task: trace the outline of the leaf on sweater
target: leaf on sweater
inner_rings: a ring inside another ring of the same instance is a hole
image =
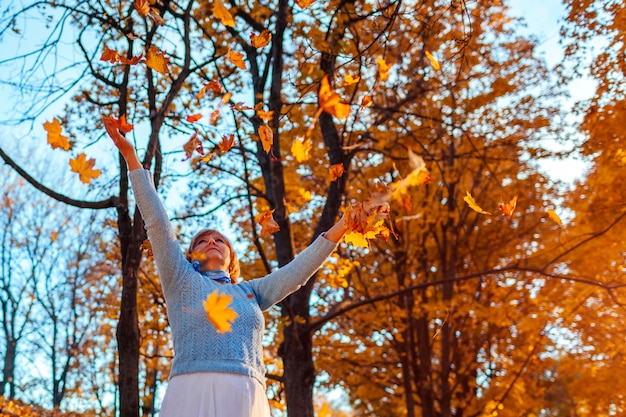
[[[233,309],[229,307],[233,297],[231,295],[221,294],[216,290],[207,296],[207,300],[203,301],[203,306],[207,314],[207,319],[216,329],[218,333],[223,333],[232,331],[232,322],[239,316]]]

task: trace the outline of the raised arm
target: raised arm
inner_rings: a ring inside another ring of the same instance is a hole
[[[113,121],[105,116],[102,121],[107,132],[115,145],[126,162],[130,171],[140,169],[144,169],[139,159],[135,148],[119,131],[117,127],[113,125]]]

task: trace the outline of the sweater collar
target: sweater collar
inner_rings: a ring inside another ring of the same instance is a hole
[[[199,272],[203,276],[209,278],[215,281],[226,283],[231,283],[231,279],[229,274],[224,271],[218,270],[200,271],[199,261],[193,259],[192,265],[195,271]]]

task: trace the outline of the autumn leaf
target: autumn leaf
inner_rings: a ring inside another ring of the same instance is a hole
[[[218,146],[221,151],[221,152],[225,153],[229,151],[234,145],[235,134],[230,134],[229,136],[225,135],[222,138],[220,143],[218,143]]]
[[[149,16],[154,20],[155,24],[160,25],[165,25],[166,22],[165,21],[161,15],[159,14],[158,10],[154,8],[150,8]]]
[[[140,246],[140,249],[141,251],[146,253],[146,256],[151,257],[153,257],[153,253],[151,244],[149,240],[147,239],[145,239]]]
[[[388,79],[389,71],[391,67],[391,64],[387,64],[385,60],[381,57],[377,58],[378,67],[378,71],[381,81],[385,81]]]
[[[183,160],[188,160],[192,155],[194,151],[197,151],[200,155],[204,155],[204,151],[203,148],[202,143],[198,137],[197,131],[194,133],[187,142],[183,145],[183,149],[185,152],[186,158]]]
[[[343,163],[339,163],[333,165],[329,167],[329,176],[330,182],[332,182],[336,180],[342,176],[344,171],[344,168]]]
[[[164,52],[160,50],[155,46],[150,46],[147,53],[145,62],[147,66],[156,71],[162,74],[167,74],[169,71],[168,65],[169,63],[169,58],[166,57]]]
[[[203,303],[204,310],[207,314],[207,319],[215,328],[218,333],[230,332],[232,329],[232,323],[239,315],[231,308],[229,306],[232,301],[233,295],[221,294],[216,290],[207,295],[207,299]]]
[[[135,8],[139,13],[141,15],[145,17],[149,15],[150,9],[150,5],[148,1],[149,0],[135,0],[133,4]]]
[[[125,114],[118,119],[113,118],[115,117],[109,116],[104,116],[102,119],[107,121],[112,127],[117,128],[121,132],[125,134],[133,130],[134,126],[135,125],[127,123]]]
[[[303,9],[305,9],[311,6],[316,0],[295,0],[296,4]]]
[[[230,27],[234,27],[235,25],[234,19],[229,11],[225,6],[221,0],[214,0],[213,3],[212,12],[215,18],[219,19],[224,25]]]
[[[71,149],[71,145],[68,137],[62,135],[62,128],[58,119],[55,117],[52,122],[44,122],[43,125],[44,129],[47,133],[47,142],[53,149],[60,148],[67,151]]]
[[[318,94],[318,100],[320,108],[324,111],[340,119],[346,119],[350,113],[350,109],[349,105],[342,102],[338,94],[333,91],[330,85],[327,74],[325,75],[321,82],[320,88]]]
[[[214,80],[212,80],[207,83],[203,85],[201,89],[195,97],[199,100],[204,97],[205,94],[207,90],[209,90],[218,95],[223,93],[223,88],[219,82]]]
[[[258,117],[262,119],[263,121],[268,122],[272,120],[273,118],[274,111],[273,110],[265,111],[263,108],[263,103],[258,103],[254,108]]]
[[[101,61],[109,62],[114,64],[119,62],[130,65],[135,65],[141,61],[142,55],[134,56],[132,58],[128,58],[122,55],[117,51],[109,48],[105,46],[100,58]]]
[[[384,217],[388,216],[388,211],[382,209],[382,206],[374,205],[374,209],[367,206],[366,203],[362,203],[348,205],[344,214],[345,227],[347,231],[344,237],[345,241],[359,247],[369,247],[369,240],[379,237],[385,239],[389,239],[390,231],[386,226]]]
[[[246,70],[247,66],[244,60],[244,54],[229,49],[227,54],[227,58],[231,63],[237,67],[242,70]]]
[[[514,211],[516,207],[517,197],[516,195],[509,203],[505,203],[501,201],[499,204],[499,209],[504,213],[507,218],[507,219],[511,220]]]
[[[390,198],[399,198],[403,195],[407,194],[409,187],[414,186],[420,186],[426,184],[431,180],[430,175],[425,163],[422,158],[414,153],[409,149],[408,151],[409,165],[411,169],[410,173],[406,177],[394,182],[390,185],[391,192],[390,193]]]
[[[560,218],[555,212],[553,209],[549,209],[547,212],[549,217],[554,221],[561,227],[563,226],[563,224]]]
[[[80,153],[76,158],[70,159],[69,164],[71,168],[71,171],[79,174],[80,181],[86,184],[90,183],[92,179],[96,179],[101,175],[101,171],[93,168],[96,161],[93,159],[87,159],[86,154]]]
[[[202,118],[202,115],[198,113],[199,114],[195,114],[186,116],[186,121],[190,123],[194,123]]]
[[[360,76],[353,76],[350,74],[345,74],[344,79],[342,83],[342,86],[347,86],[358,83],[360,80]]]
[[[437,60],[429,51],[425,51],[425,55],[435,70],[439,70],[441,67],[438,61]]]
[[[260,213],[255,216],[255,222],[261,225],[261,234],[271,234],[279,231],[280,227],[277,222],[273,218],[274,209],[269,211],[265,211]]]
[[[262,48],[266,46],[270,43],[272,38],[272,34],[266,29],[265,29],[258,35],[253,32],[250,35],[251,45],[256,48]]]
[[[481,214],[491,215],[491,213],[487,212],[477,205],[474,199],[468,190],[467,192],[466,190],[466,195],[464,198],[464,200],[468,205],[471,209]]]
[[[305,137],[297,137],[292,143],[291,149],[291,153],[298,162],[300,163],[304,162],[309,159],[310,155],[311,145],[312,147],[311,140]]]
[[[266,124],[264,124],[259,127],[258,131],[262,144],[263,148],[268,154],[273,144],[273,131],[271,127]]]
[[[373,103],[372,97],[369,95],[367,95],[363,97],[360,108],[363,109],[371,106]]]

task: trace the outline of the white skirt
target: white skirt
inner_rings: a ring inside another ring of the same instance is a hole
[[[256,379],[245,375],[211,372],[201,372],[189,374],[178,375],[169,380],[162,404],[159,417],[270,417],[270,409],[264,386]]]

